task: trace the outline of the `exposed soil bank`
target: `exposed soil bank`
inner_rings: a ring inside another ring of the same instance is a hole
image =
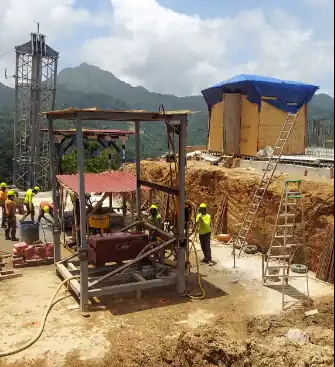
[[[197,205],[206,201],[213,218],[225,195],[228,200],[228,233],[235,233],[246,212],[254,191],[260,180],[259,173],[242,169],[229,169],[201,164],[189,161],[186,176],[186,188],[187,198]],[[306,236],[306,242],[311,250],[309,254],[311,265],[315,265],[318,255],[316,249],[318,243],[320,253],[324,239],[325,231],[329,224],[334,223],[334,203],[333,199],[334,185],[332,180],[315,181],[309,180],[303,180],[302,188],[304,196],[303,201],[305,225],[301,230],[300,236],[304,232]],[[303,178],[299,175],[293,176],[278,172],[268,189],[256,223],[252,226],[251,241],[262,247],[267,247],[273,229],[283,189],[283,181],[288,178]],[[141,161],[141,178],[159,184],[170,185],[170,165],[164,162],[152,161]],[[154,199],[158,204],[162,203],[162,194]],[[134,173],[134,165],[128,165],[126,169]],[[172,172],[174,177],[174,169],[172,164]]]

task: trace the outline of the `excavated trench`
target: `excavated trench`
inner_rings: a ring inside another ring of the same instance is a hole
[[[188,162],[186,178],[186,190],[187,198],[197,205],[203,202],[207,203],[210,212],[215,223],[217,212],[225,196],[228,200],[227,219],[228,233],[233,234],[238,230],[238,225],[243,219],[255,189],[260,179],[259,173],[252,172],[240,168],[230,169],[212,166],[197,162]],[[317,262],[317,258],[322,250],[326,230],[334,221],[334,183],[330,180],[325,180],[318,182],[304,179],[302,184],[303,196],[302,202],[304,219],[303,224],[297,226],[297,235],[301,237],[305,232],[306,238],[306,243],[309,249],[309,261],[312,268]],[[274,177],[268,189],[249,237],[249,241],[260,248],[266,248],[269,244],[282,193],[284,180],[290,178],[302,178],[279,172]],[[141,178],[159,184],[170,185],[171,172],[174,180],[175,174],[174,166],[170,167],[168,163],[157,161],[141,161]],[[164,195],[156,192],[153,199],[160,206],[162,211],[165,204]],[[134,165],[127,165],[127,170],[132,172],[136,171]]]

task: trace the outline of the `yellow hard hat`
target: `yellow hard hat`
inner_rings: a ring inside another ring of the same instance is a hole
[[[205,203],[201,203],[200,206],[200,208],[207,208],[207,205]]]
[[[50,206],[44,206],[44,208],[43,209],[46,214],[49,214],[49,210],[50,212],[49,207]]]
[[[153,203],[150,207],[150,211],[152,209],[157,209],[157,206],[154,204]]]
[[[38,192],[39,190],[40,192],[40,190],[39,186],[36,186],[35,185],[34,190]]]
[[[15,191],[14,190],[10,190],[7,192],[7,196],[15,196]]]
[[[1,188],[7,188],[7,184],[4,182],[3,181],[0,185]]]

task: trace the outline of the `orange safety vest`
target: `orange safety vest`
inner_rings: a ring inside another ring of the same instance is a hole
[[[6,216],[9,217],[14,217],[15,215],[15,205],[13,201],[8,199],[5,202],[5,208]]]
[[[45,206],[48,206],[51,212],[53,209],[53,204],[52,204],[49,202],[44,201],[40,203],[40,209],[41,209],[43,210]]]
[[[6,191],[2,191],[1,189],[0,194],[0,205],[4,205],[6,200],[7,200],[7,193]]]

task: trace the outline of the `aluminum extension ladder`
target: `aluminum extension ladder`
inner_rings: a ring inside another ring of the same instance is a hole
[[[236,243],[240,243],[240,250],[238,256],[240,256],[245,245],[246,245],[246,241],[252,225],[255,220],[263,198],[270,183],[288,139],[291,133],[297,118],[298,114],[288,113],[284,124],[278,137],[273,151],[267,163],[259,184],[250,203],[242,224],[239,229],[238,234],[233,243],[234,263],[235,261],[235,253]]]
[[[263,278],[263,285],[267,285],[266,281],[276,278],[281,278],[282,308],[284,311],[285,305],[289,302],[285,302],[286,287],[293,297],[292,291],[288,285],[289,278],[306,278],[307,295],[303,295],[309,301],[308,270],[307,255],[305,243],[305,235],[304,220],[302,200],[301,180],[286,180],[284,183],[284,190],[282,195],[270,244],[266,257],[266,263]],[[299,250],[303,251],[305,264],[295,265],[301,267],[296,270],[300,271],[300,275],[290,275],[290,270],[294,256]],[[301,216],[300,223],[302,229],[301,236],[301,242],[297,237],[296,230],[297,226],[297,215]],[[302,296],[298,291],[298,297]]]

